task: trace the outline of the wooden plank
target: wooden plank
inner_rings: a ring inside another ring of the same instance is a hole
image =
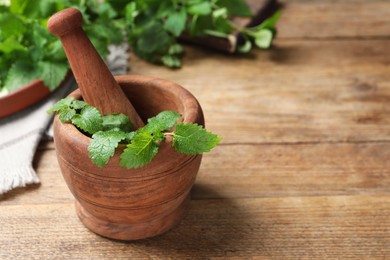
[[[205,155],[193,192],[193,199],[212,198],[287,197],[294,196],[308,196],[368,194],[388,194],[390,183],[390,142],[385,143],[337,144],[257,145],[223,145],[218,147],[212,152]]]
[[[231,257],[245,259],[256,257],[284,259],[293,258],[305,259],[322,258],[331,259],[352,257],[364,259],[384,259],[390,257],[390,196],[337,196],[335,197],[310,197],[206,200],[192,201],[190,210],[184,220],[178,227],[162,236],[146,240],[127,243],[116,242],[102,238],[85,229],[76,217],[73,204],[4,206],[0,212],[1,233],[0,240],[0,259],[98,259],[117,258],[192,259],[205,259],[216,258],[225,259]]]
[[[390,142],[385,143],[364,143],[352,144],[348,143],[334,144],[313,144],[247,145],[243,144],[231,145],[221,145],[210,153],[204,155],[203,161],[192,194],[194,200],[214,198],[282,197],[301,196],[372,194],[378,194],[389,193],[390,179]],[[55,157],[55,150],[39,151],[36,160],[36,167],[42,182],[41,186],[34,186],[14,191],[0,197],[0,205],[65,203],[72,202],[73,198],[65,184]]]
[[[280,0],[284,7],[282,10],[282,16],[277,25],[279,38],[350,38],[355,37],[359,38],[374,37],[382,37],[387,38],[390,34],[390,2],[385,0],[369,0],[371,1],[358,0],[338,1],[332,0],[328,1],[318,0]]]
[[[388,49],[389,40],[360,41],[356,40],[334,41],[278,40],[275,48],[269,51],[255,51],[248,57],[224,55],[200,49],[188,48],[183,68],[179,70],[171,70],[161,66],[151,65],[132,56],[130,63],[133,74],[144,74],[168,79],[177,82],[191,91],[199,100],[205,113],[207,127],[222,137],[224,143],[250,143],[323,142],[372,141],[389,140],[390,132],[390,76],[389,72],[390,56]]]

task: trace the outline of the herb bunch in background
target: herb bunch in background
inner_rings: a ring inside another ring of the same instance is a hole
[[[99,167],[104,167],[113,155],[119,144],[127,145],[120,157],[120,166],[130,169],[142,167],[150,163],[157,154],[159,149],[159,144],[164,141],[167,136],[172,136],[172,146],[180,153],[191,155],[201,154],[209,151],[217,145],[221,139],[216,135],[210,132],[206,131],[203,127],[196,124],[184,123],[178,123],[182,116],[174,111],[164,111],[153,117],[148,119],[148,123],[143,127],[135,131],[132,131],[132,125],[128,117],[122,114],[116,114],[102,115],[97,108],[93,107],[82,101],[71,98],[60,99],[47,113],[58,112],[61,123],[71,123],[84,133],[92,138],[88,148],[89,156],[94,164]]]
[[[181,66],[180,57],[183,51],[182,47],[178,42],[179,36],[184,32],[191,37],[208,35],[217,37],[226,38],[233,33],[240,33],[244,39],[244,43],[236,49],[239,52],[248,52],[252,49],[253,43],[260,48],[269,48],[276,34],[275,24],[281,14],[278,12],[258,26],[251,28],[243,28],[234,23],[230,18],[234,16],[249,17],[253,15],[245,0],[168,0],[164,1],[154,0],[150,0],[146,1],[140,0],[129,1],[125,0],[110,0],[114,7],[121,15],[125,17],[128,40],[135,53],[146,60],[155,63],[161,63],[169,67],[177,68]]]
[[[67,60],[59,40],[48,33],[46,26],[48,18],[53,14],[63,9],[71,7],[77,8],[82,12],[84,21],[83,28],[102,57],[106,57],[108,53],[108,45],[122,42],[127,40],[133,51],[142,58],[150,62],[162,64],[174,68],[180,67],[183,48],[178,42],[180,35],[185,32],[190,36],[202,36],[209,35],[226,38],[234,32],[240,32],[245,42],[237,48],[237,52],[249,52],[252,48],[253,43],[259,48],[268,48],[275,36],[275,24],[281,13],[277,13],[260,25],[252,28],[241,28],[229,19],[233,16],[252,16],[251,12],[244,0],[104,0],[47,0],[43,1],[27,0],[0,0],[0,96],[9,93],[39,77],[50,89],[54,89],[64,77],[69,67]]]
[[[48,20],[51,15],[59,11],[68,7],[74,7],[79,9],[83,13],[84,21],[84,29],[99,52],[104,58],[108,53],[108,45],[112,43],[118,43],[122,42],[122,35],[123,25],[115,19],[116,13],[110,12],[111,6],[107,3],[100,4],[95,1],[65,0],[48,0],[44,1],[26,0],[12,0],[8,1],[0,0],[0,96],[11,92],[21,87],[38,78],[42,79],[46,86],[51,90],[58,86],[65,76],[69,68],[67,60],[60,41],[49,33],[46,26]]]

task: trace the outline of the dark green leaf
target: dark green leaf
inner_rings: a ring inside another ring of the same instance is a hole
[[[127,142],[128,143],[132,142],[131,141],[137,133],[136,131],[133,131],[129,133],[126,133],[126,137],[125,139]]]
[[[212,7],[210,2],[206,1],[199,1],[192,4],[191,3],[188,7],[187,12],[193,15],[202,15],[202,16],[211,14],[212,10]]]
[[[62,108],[64,109],[59,110],[59,117],[60,121],[64,123],[66,122],[70,122],[75,114],[76,116],[76,112],[75,110],[68,107],[66,108]]]
[[[275,27],[276,23],[279,19],[281,15],[281,13],[280,11],[276,11],[271,17],[267,19],[262,23],[259,25],[259,29],[269,29],[273,30]]]
[[[222,33],[228,34],[232,33],[233,29],[233,28],[230,22],[227,18],[219,17],[217,18],[215,18],[214,21],[215,30],[216,30]]]
[[[205,30],[215,30],[213,18],[210,16],[200,16],[194,15],[191,21],[190,28],[190,34],[194,36],[200,36],[205,34]]]
[[[103,122],[101,114],[97,108],[90,106],[86,106],[81,110],[80,114],[77,114],[73,116],[72,121],[73,124],[82,130],[90,134],[93,134],[101,130],[102,130],[102,122]]]
[[[51,37],[46,29],[40,25],[36,23],[34,23],[32,28],[33,32],[32,34],[33,38],[33,42],[35,51],[39,50],[40,51],[44,48],[46,44]]]
[[[13,13],[22,15],[31,19],[38,18],[42,18],[41,15],[40,4],[36,3],[38,2],[34,0],[12,0],[10,8]]]
[[[171,129],[182,116],[178,113],[171,111],[167,110],[160,113],[154,117],[148,119],[148,122],[143,129],[150,132],[151,133],[156,133],[167,130]]]
[[[171,55],[175,55],[182,54],[184,50],[183,51],[183,47],[179,44],[178,43],[171,45],[168,52]]]
[[[74,100],[71,105],[71,107],[77,110],[83,109],[83,108],[88,105],[83,101],[79,100]]]
[[[42,60],[46,60],[57,61],[61,62],[64,64],[68,64],[66,60],[67,59],[61,43],[59,40],[60,39],[54,39],[53,41],[48,43],[42,53],[43,55]]]
[[[228,16],[228,11],[226,7],[221,8],[217,9],[212,12],[212,16],[215,18],[227,18]]]
[[[105,115],[103,118],[103,130],[105,131],[113,129],[118,130],[120,130],[126,132],[130,132],[133,127],[131,123],[129,118],[123,114],[111,114],[109,115]]]
[[[161,58],[162,63],[167,66],[173,68],[179,68],[181,67],[181,63],[180,59],[173,55],[166,55]]]
[[[64,78],[68,70],[68,65],[60,62],[44,61],[40,61],[42,62],[38,62],[38,68],[40,76],[40,77],[44,83],[47,87],[52,90],[59,86],[59,85]]]
[[[271,30],[267,29],[263,29],[256,33],[255,43],[257,47],[267,49],[265,48],[269,48],[272,42],[273,36],[273,34]]]
[[[66,8],[67,1],[65,0],[60,1],[56,0],[47,0],[43,1],[39,1],[39,10],[41,17],[50,17],[50,16],[58,11]]]
[[[237,52],[244,53],[248,53],[252,48],[252,43],[251,41],[247,39],[248,40],[245,40],[244,44],[240,45],[237,50],[239,51]]]
[[[24,23],[17,15],[9,13],[0,13],[0,29],[1,27],[0,34],[0,39],[5,39],[11,36],[23,36],[27,29]]]
[[[227,8],[229,16],[245,16],[247,17],[252,16],[252,12],[249,7],[244,0],[218,0],[217,3],[220,6]]]
[[[117,15],[117,13],[110,3],[103,2],[99,2],[98,4],[94,5],[93,5],[91,9],[97,14],[99,15],[99,18],[109,20],[115,18]]]
[[[187,17],[185,10],[182,8],[181,10],[170,14],[164,24],[164,29],[165,29],[170,32],[175,36],[177,37],[182,33],[185,28],[186,21]]]
[[[8,37],[8,38],[1,42],[0,43],[0,52],[5,53],[3,54],[8,54],[16,51],[27,52],[27,48],[23,45],[21,44],[19,40],[16,39],[16,37]]]
[[[10,9],[12,13],[18,14],[22,14],[31,1],[32,0],[12,0],[11,2]]]
[[[99,167],[104,167],[112,156],[113,156],[118,145],[120,141],[124,140],[126,138],[126,134],[124,132],[113,130],[108,131],[99,131],[93,134],[91,142],[88,147],[88,156],[92,159],[93,163]]]
[[[70,98],[64,98],[55,103],[53,107],[47,111],[50,114],[54,112],[60,111],[60,110],[68,108],[71,106],[72,102],[74,102],[74,98],[72,97],[68,97]]]
[[[96,37],[95,41],[110,41],[110,42],[118,44],[122,42],[123,38],[122,31],[118,28],[114,27],[112,22],[110,23],[105,23],[99,22],[93,25],[93,30],[90,30],[89,35],[91,37]],[[108,44],[106,42],[105,46],[107,47]]]
[[[173,137],[173,145],[176,150],[184,154],[200,154],[205,152],[209,152],[213,148],[219,143],[221,139],[216,135],[210,132],[206,131],[203,127],[196,124],[191,124],[181,123],[176,126]]]
[[[120,158],[121,158],[120,165],[127,168],[137,168],[142,167],[151,162],[157,153],[159,148],[151,134],[147,132],[141,131],[134,136],[130,144],[127,145],[127,147],[121,155]]]
[[[159,19],[164,19],[170,16],[171,14],[176,12],[176,8],[173,1],[160,1],[156,7],[157,11],[153,16],[154,16]]]
[[[137,11],[136,3],[135,2],[131,2],[127,4],[125,8],[125,18],[127,23],[131,26],[133,25],[135,19],[139,13],[138,9]]]
[[[161,24],[154,22],[156,23],[153,23],[144,30],[139,37],[138,41],[136,46],[138,51],[142,54],[146,54],[157,53],[163,52],[168,49],[170,38],[166,31],[163,28]]]
[[[19,60],[21,61],[16,61],[8,72],[8,74],[4,83],[4,87],[8,89],[9,93],[19,88],[24,86],[29,83],[38,78],[38,73],[33,65],[26,61]]]

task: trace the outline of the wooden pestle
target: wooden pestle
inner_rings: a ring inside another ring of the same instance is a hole
[[[123,113],[129,117],[135,130],[145,125],[126,96],[119,85],[81,27],[83,19],[79,10],[74,8],[68,8],[53,15],[48,22],[48,29],[54,35],[59,37],[61,41],[73,72],[85,102],[98,108],[102,114]]]

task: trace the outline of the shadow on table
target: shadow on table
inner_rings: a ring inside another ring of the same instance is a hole
[[[250,225],[247,221],[247,214],[244,208],[237,204],[237,202],[231,199],[221,197],[207,187],[202,185],[195,185],[194,190],[198,193],[200,192],[209,194],[212,199],[193,199],[188,212],[181,224],[172,230],[164,234],[154,238],[129,243],[134,246],[146,247],[142,250],[148,250],[151,255],[169,257],[189,258],[194,257],[227,256],[235,254],[238,251],[245,251],[245,245],[250,246]]]
[[[0,194],[0,204],[8,202],[11,204],[10,200],[11,201],[17,200],[20,195],[22,194],[24,195],[35,191],[42,185],[40,184],[32,184],[25,187],[22,187],[16,188],[3,194]]]

